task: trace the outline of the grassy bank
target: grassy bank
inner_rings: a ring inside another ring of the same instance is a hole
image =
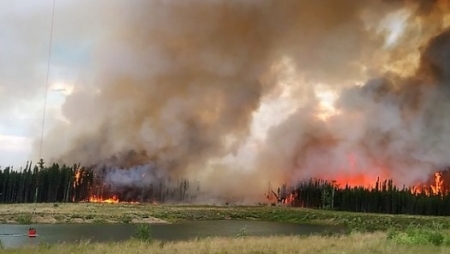
[[[384,233],[380,233],[360,234],[362,233],[336,237],[322,237],[318,236],[302,237],[275,237],[255,238],[251,237],[243,238],[216,238],[182,242],[167,243],[155,242],[149,243],[133,240],[120,243],[93,243],[67,244],[4,250],[1,253],[10,254],[35,253],[50,254],[73,253],[83,254],[84,253],[128,253],[131,249],[135,254],[142,253],[262,253],[320,253],[325,254],[330,253],[344,253],[348,254],[365,253],[369,254],[374,253],[408,253],[412,254],[417,253],[450,253],[450,247],[446,246],[436,246],[429,244],[420,245],[410,244],[404,244],[389,240]]]
[[[341,212],[283,207],[244,207],[186,206],[118,204],[98,204],[80,203],[78,204],[26,204],[0,205],[0,223],[17,223],[21,224],[40,223],[157,223],[174,222],[186,220],[225,220],[229,219],[274,221],[281,222],[307,223],[316,224],[345,226],[358,231],[369,231],[395,229],[403,229],[410,226],[433,227],[437,224],[444,229],[450,229],[450,217],[442,217],[414,216]]]
[[[281,207],[226,207],[204,206],[137,205],[125,204],[83,204],[32,204],[0,205],[0,222],[5,223],[19,223],[23,224],[34,223],[163,223],[190,220],[221,220],[225,219],[256,220],[346,226],[354,232],[352,234],[336,236],[280,237],[269,237],[257,238],[244,235],[228,238],[214,238],[180,242],[166,243],[155,241],[146,241],[151,239],[132,240],[118,243],[101,243],[59,244],[50,246],[28,247],[17,249],[2,250],[2,253],[113,253],[125,253],[131,249],[136,253],[450,253],[450,218],[444,217],[432,217],[339,212]],[[371,234],[363,231],[378,231]]]

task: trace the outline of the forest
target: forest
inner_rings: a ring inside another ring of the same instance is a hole
[[[372,213],[396,214],[446,216],[450,215],[450,196],[448,191],[434,191],[433,186],[427,186],[418,191],[413,187],[397,187],[392,180],[376,181],[373,188],[344,185],[346,186],[341,187],[332,182],[319,179],[309,179],[311,180],[301,182],[293,188],[285,185],[278,189],[276,196],[280,197],[278,202],[290,204],[291,206],[342,211]]]
[[[0,203],[21,203],[92,202],[100,202],[111,199],[117,202],[186,202],[194,199],[200,190],[199,184],[190,182],[186,180],[174,180],[166,179],[145,187],[116,187],[104,182],[105,169],[95,171],[91,168],[86,168],[75,165],[70,166],[55,164],[45,167],[43,159],[35,165],[27,163],[25,167],[18,170],[8,167],[0,170]],[[450,196],[448,191],[437,191],[430,186],[418,192],[412,188],[404,186],[400,188],[395,185],[392,180],[376,181],[373,188],[350,186],[338,186],[333,182],[320,179],[309,179],[292,186],[283,185],[271,194],[277,198],[277,202],[288,206],[356,212],[395,214],[428,215],[450,216]]]
[[[69,166],[54,164],[49,167],[44,167],[44,163],[42,159],[39,163],[33,166],[32,163],[27,163],[25,167],[18,170],[8,167],[0,170],[0,203],[31,203],[35,202],[39,203],[48,202],[73,202],[78,201],[87,196],[92,182],[92,175],[89,171],[84,174],[84,179],[78,184],[76,181],[76,171],[80,169],[78,165]]]
[[[106,170],[103,168],[88,168],[77,165],[70,166],[55,164],[48,166],[44,166],[44,161],[42,160],[33,167],[32,163],[27,163],[25,167],[18,170],[8,167],[0,170],[0,203],[41,203],[74,202],[107,202],[111,203],[124,202],[160,202],[173,201],[177,202],[191,200],[196,197],[192,194],[199,191],[198,184],[194,186],[193,184],[186,180],[161,179],[153,184],[140,188],[129,186],[114,186],[110,184],[106,184],[104,180]]]

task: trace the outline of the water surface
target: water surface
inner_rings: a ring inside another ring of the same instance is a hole
[[[129,224],[50,224],[28,225],[16,225],[0,224],[0,240],[5,248],[13,248],[27,245],[50,244],[65,242],[71,243],[88,240],[92,242],[123,241],[131,238],[137,231],[137,225]],[[299,235],[317,234],[326,231],[339,232],[342,228],[312,225],[257,221],[243,221],[228,220],[224,221],[196,221],[171,224],[151,224],[152,238],[164,241],[175,241],[217,236],[222,237],[234,237],[243,232],[249,236]],[[30,238],[26,235],[29,227],[33,227],[37,229],[38,238]]]

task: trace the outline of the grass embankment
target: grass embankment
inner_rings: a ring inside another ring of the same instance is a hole
[[[359,233],[337,237],[322,237],[318,236],[302,237],[274,237],[256,238],[252,237],[242,238],[216,238],[182,242],[165,243],[157,242],[147,242],[132,240],[120,243],[94,243],[66,244],[15,249],[3,250],[2,253],[9,254],[35,253],[50,254],[76,253],[80,254],[87,253],[108,253],[112,254],[127,253],[161,253],[253,253],[258,253],[262,254],[267,253],[314,253],[329,254],[334,253],[359,254],[386,253],[384,254],[397,253],[419,254],[426,253],[450,253],[450,247],[444,246],[434,246],[429,244],[423,245],[415,245],[401,244],[387,239],[384,233],[375,233],[363,234]]]
[[[78,204],[26,204],[0,205],[0,223],[28,224],[33,223],[158,223],[199,220],[227,220],[231,219],[246,220],[257,220],[315,224],[344,226],[354,231],[371,231],[395,229],[403,229],[413,226],[429,228],[433,227],[437,224],[443,229],[450,229],[450,218],[444,217],[391,215],[360,213],[342,212],[282,207],[246,207],[184,206],[154,205],[144,204],[140,205],[124,204],[98,204],[80,203]]]
[[[22,248],[2,251],[2,253],[113,253],[125,253],[131,249],[136,253],[297,253],[450,253],[450,218],[444,217],[435,217],[373,214],[341,212],[281,207],[237,207],[148,205],[112,204],[84,204],[32,204],[0,205],[0,223],[19,223],[23,224],[34,223],[157,223],[174,222],[188,220],[225,220],[229,219],[254,220],[345,226],[353,232],[347,235],[333,236],[285,237],[268,237],[260,238],[248,237],[244,234],[239,235],[235,238],[216,238],[172,243],[150,242],[146,239],[134,240],[118,243],[93,243],[69,244]],[[374,233],[360,233],[366,231],[379,231]]]

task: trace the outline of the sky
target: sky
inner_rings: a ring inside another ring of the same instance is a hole
[[[91,52],[96,46],[95,42],[108,36],[107,24],[109,28],[113,22],[120,22],[120,18],[110,14],[123,2],[112,0],[98,0],[94,2],[89,0],[69,1],[56,0],[52,32],[52,14],[53,0],[23,0],[19,1],[0,1],[0,167],[13,166],[17,169],[24,166],[28,160],[36,161],[40,158],[32,158],[32,142],[40,139],[43,126],[45,133],[59,121],[65,121],[61,109],[66,97],[81,83],[88,83],[93,81]],[[279,114],[290,107],[287,92],[284,95],[264,104],[255,115],[256,120],[252,126],[252,132],[256,132],[256,138],[260,140],[264,138],[264,134],[273,123],[281,121],[287,114]],[[251,146],[257,145],[257,142],[251,142],[243,150],[252,150]],[[46,94],[47,100],[44,126],[43,117]],[[293,80],[286,80],[286,87]],[[105,14],[99,15],[99,10],[103,10]],[[48,89],[46,92],[47,78],[48,71]],[[49,48],[52,48],[49,62]],[[289,60],[286,60],[285,65],[289,65]],[[245,151],[243,157],[248,157]]]
[[[17,167],[24,166],[27,160],[36,159],[30,157],[33,139],[41,135],[44,104],[46,93],[47,64],[49,51],[53,0],[42,0],[38,1],[26,0],[19,1],[0,1],[0,166],[4,167],[11,165]],[[74,41],[70,44],[64,43],[64,29],[76,16],[62,16],[63,13],[57,11],[69,7],[66,1],[56,1],[55,19],[49,76],[49,85],[46,116],[46,126],[61,120],[60,106],[64,101],[65,96],[73,89],[74,80],[79,77],[80,67],[87,63],[88,52],[85,41]],[[69,51],[67,47],[72,47]]]

